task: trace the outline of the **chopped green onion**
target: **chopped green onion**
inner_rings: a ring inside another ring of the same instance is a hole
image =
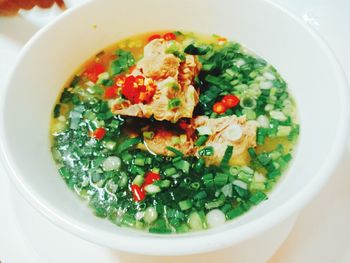
[[[227,167],[231,158],[233,154],[233,146],[229,145],[228,145],[226,149],[223,157],[220,164],[221,167]]]
[[[207,141],[208,137],[207,135],[203,135],[199,136],[195,143],[195,146],[199,147],[200,146],[201,146]]]
[[[133,227],[135,225],[136,221],[136,219],[132,216],[128,214],[126,214],[123,216],[122,223],[122,224],[126,226]]]
[[[225,197],[232,197],[233,191],[232,184],[230,183],[225,185],[224,185],[221,190]]]
[[[139,158],[137,158],[134,160],[134,164],[140,166],[144,166],[145,164],[145,158],[143,157]]]
[[[279,121],[283,121],[287,120],[287,118],[283,112],[275,110],[276,111],[271,111],[270,114],[271,118],[272,118]]]
[[[271,160],[270,156],[266,153],[262,153],[258,155],[257,158],[260,163],[264,166],[268,165],[271,161]]]
[[[141,139],[138,137],[134,138],[131,138],[126,140],[120,144],[118,145],[117,150],[118,153],[121,153],[137,144],[141,142]]]
[[[241,188],[245,190],[246,190],[248,189],[247,184],[246,182],[239,180],[234,180],[232,183],[232,184]]]
[[[257,144],[259,145],[263,145],[265,141],[265,138],[267,134],[267,129],[265,128],[258,128],[257,131]]]
[[[225,199],[218,199],[213,201],[212,201],[205,204],[205,208],[209,210],[215,208],[217,208],[223,205],[224,205],[225,201]]]
[[[279,170],[275,170],[267,174],[267,176],[270,180],[271,179],[275,178],[281,175],[281,171]]]
[[[201,156],[210,156],[214,155],[214,148],[212,146],[208,146],[203,148],[197,153]]]
[[[171,185],[171,181],[166,179],[164,180],[158,180],[153,183],[153,184],[161,187],[162,188],[167,188]]]
[[[258,156],[256,154],[254,148],[250,147],[249,149],[248,147],[248,152],[251,158],[254,159]]]
[[[172,152],[176,155],[179,156],[183,156],[184,154],[180,151],[173,147],[169,146],[167,146],[166,149]]]
[[[205,160],[203,158],[199,158],[197,162],[196,162],[194,166],[194,170],[198,173],[200,173],[204,167],[205,165]]]
[[[118,185],[122,188],[124,188],[128,183],[128,178],[127,174],[123,172],[122,174],[121,172],[121,176],[119,180]]]
[[[187,199],[187,200],[180,201],[178,204],[181,210],[184,211],[190,209],[192,206],[192,201]]]
[[[217,173],[215,177],[214,178],[214,184],[220,186],[221,186],[225,185],[228,181],[228,175],[224,173]]]
[[[154,135],[154,132],[152,131],[144,131],[143,133],[143,137],[146,139],[150,140],[153,139]]]
[[[146,192],[150,194],[154,194],[160,192],[161,190],[159,186],[152,184],[150,184],[144,187],[144,188]]]
[[[137,185],[140,186],[142,185],[144,181],[144,177],[141,175],[137,175],[134,179],[132,183]]]
[[[253,174],[252,173],[248,173],[241,170],[238,174],[237,177],[238,179],[243,181],[247,183],[250,183],[253,177]]]
[[[67,179],[70,178],[70,174],[68,168],[64,166],[63,165],[60,169],[59,167],[59,172],[63,178]]]
[[[145,173],[145,171],[140,167],[136,165],[132,165],[130,171],[131,173],[137,175],[137,174],[144,175]]]
[[[288,136],[290,133],[292,129],[292,127],[288,126],[278,126],[277,131],[277,136],[280,137]]]
[[[211,48],[207,45],[198,45],[198,46],[193,43],[189,45],[184,49],[185,54],[186,53],[192,55],[205,55],[210,49]]]
[[[167,168],[164,172],[165,175],[167,176],[171,176],[177,173],[177,170],[173,167],[169,167],[171,168]]]
[[[213,178],[214,180],[214,177],[212,173],[208,173],[210,174],[204,174],[204,177],[203,175],[202,179],[205,185],[213,185],[214,183]]]
[[[185,224],[182,224],[182,225],[176,227],[176,233],[185,233],[189,231],[189,227]]]
[[[201,186],[199,182],[192,182],[194,183],[190,183],[192,184],[190,185],[192,189],[198,190],[200,187]]]
[[[155,208],[153,207],[149,207],[145,210],[144,215],[144,220],[147,224],[151,224],[152,223],[157,219],[158,215],[158,214]]]
[[[166,234],[173,232],[167,226],[167,224],[165,220],[161,218],[162,219],[158,219],[153,223],[152,227],[149,228],[149,232],[151,233]]]
[[[181,100],[178,98],[174,98],[170,100],[169,99],[168,105],[168,109],[171,110],[175,108],[178,108],[181,104]]]
[[[194,212],[189,215],[188,224],[189,225],[191,229],[195,230],[199,230],[203,228],[203,224],[200,216],[197,212]]]
[[[116,147],[116,142],[112,141],[106,141],[108,142],[103,141],[103,144],[105,148],[111,151],[115,149],[114,148]]]
[[[250,197],[249,201],[253,204],[256,205],[263,201],[264,200],[268,199],[267,198],[266,194],[263,192],[259,191],[255,193]]]
[[[178,169],[184,172],[185,173],[189,173],[190,165],[190,163],[188,161],[184,160],[179,160],[181,161],[174,162],[173,165]]]
[[[251,97],[246,96],[240,99],[240,104],[242,108],[247,109],[255,109],[255,108],[257,104],[255,99]]]
[[[226,217],[229,219],[232,219],[237,217],[243,214],[245,211],[242,207],[238,207],[236,208],[235,208],[231,210],[226,213]]]
[[[111,75],[114,76],[119,74],[127,70],[129,70],[127,69],[135,64],[135,60],[131,52],[129,51],[121,50],[121,49],[116,51],[116,55],[119,57],[116,60],[112,61],[110,68]]]

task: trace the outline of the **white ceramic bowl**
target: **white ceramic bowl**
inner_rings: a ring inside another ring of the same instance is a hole
[[[33,37],[22,51],[9,81],[1,112],[1,143],[4,161],[13,182],[28,201],[57,225],[79,236],[102,245],[121,250],[146,254],[173,255],[206,252],[238,244],[258,235],[290,218],[309,202],[329,178],[343,150],[347,133],[347,90],[341,70],[328,48],[315,33],[299,20],[268,1],[254,0],[223,0],[219,1],[187,0],[167,1],[162,0],[142,1],[105,1],[97,0],[68,11]],[[49,132],[50,117],[55,100],[63,85],[79,65],[98,51],[126,36],[159,29],[174,29],[206,33],[216,33],[238,41],[267,60],[279,70],[288,83],[296,98],[300,114],[301,133],[298,148],[291,167],[271,195],[270,199],[238,219],[211,230],[175,236],[150,234],[130,229],[117,227],[107,221],[96,218],[85,204],[70,191],[58,174],[50,153]]]

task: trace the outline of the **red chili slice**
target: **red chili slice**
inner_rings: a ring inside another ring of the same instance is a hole
[[[139,103],[139,91],[137,83],[134,81],[136,80],[134,76],[130,75],[132,76],[128,76],[125,80],[125,82],[122,88],[122,94],[133,104]]]
[[[214,104],[213,107],[213,111],[218,114],[220,114],[224,113],[227,109],[225,105],[221,102],[218,102]]]
[[[124,85],[126,78],[125,76],[119,76],[115,78],[115,86],[120,87],[122,87]]]
[[[85,76],[91,81],[95,83],[98,79],[98,75],[99,75],[104,72],[105,72],[105,68],[102,64],[98,63],[94,63],[90,65],[89,65],[85,71],[84,71],[82,75]]]
[[[106,133],[106,129],[104,128],[98,128],[92,133],[92,137],[98,140],[102,140]]]
[[[105,89],[104,96],[105,99],[115,99],[117,96],[117,86],[110,86],[112,87],[108,87]]]
[[[146,173],[144,182],[142,186],[143,187],[144,187],[153,183],[153,182],[161,179],[159,174],[157,173],[155,173],[150,171]]]
[[[176,40],[176,35],[174,33],[170,32],[165,34],[164,34],[163,38],[168,41],[172,40]]]
[[[148,42],[151,42],[152,40],[162,38],[159,34],[153,34],[155,35],[151,35],[148,39]]]
[[[143,189],[144,188],[142,188],[135,184],[132,184],[131,187],[132,194],[133,196],[133,200],[136,202],[140,202],[145,199],[146,195]]]
[[[137,77],[131,75],[126,78],[123,86],[122,87],[122,93],[132,104],[141,103],[139,102],[145,103],[149,103],[152,99],[155,93],[156,89],[156,85],[152,82],[145,85],[145,79],[142,75],[136,76]]]
[[[221,102],[228,108],[232,108],[238,105],[240,101],[238,97],[234,95],[227,95],[225,96],[224,96]]]

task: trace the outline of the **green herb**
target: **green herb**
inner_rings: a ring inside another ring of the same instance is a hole
[[[257,192],[251,196],[249,200],[252,204],[256,205],[263,201],[264,200],[268,199],[267,198],[266,194],[263,192],[259,191]]]
[[[184,211],[190,209],[192,206],[192,201],[190,200],[182,200],[184,201],[180,201],[178,204],[181,210]]]
[[[184,51],[185,53],[193,55],[204,55],[208,53],[210,49],[210,46],[206,45],[197,45],[193,43],[189,45],[184,49]]]
[[[215,177],[214,178],[214,184],[219,186],[223,186],[223,185],[227,184],[228,180],[228,175],[224,173],[217,173]]]
[[[205,147],[198,152],[199,156],[210,156],[214,155],[214,148],[212,146],[209,146]]]
[[[80,82],[81,78],[80,76],[75,75],[72,80],[69,86],[71,87],[75,87]]]
[[[226,149],[223,157],[220,164],[221,167],[227,167],[232,156],[233,152],[233,146],[228,145]]]
[[[60,104],[56,104],[53,111],[54,114],[54,118],[58,118],[60,116],[60,112],[61,106]]]
[[[145,139],[149,139],[149,140],[153,139],[154,135],[154,132],[152,131],[145,131],[144,133],[143,131],[143,136]]]
[[[238,208],[235,208],[231,210],[226,213],[226,217],[229,219],[233,219],[243,214],[246,211],[242,208],[240,207],[236,207]]]
[[[188,161],[184,160],[180,160],[176,162],[173,162],[173,165],[178,169],[184,172],[185,173],[189,173],[190,165],[190,163]]]
[[[166,149],[172,152],[177,156],[183,156],[184,154],[180,151],[173,147],[169,146],[167,146]]]
[[[120,49],[116,51],[116,55],[119,57],[116,60],[112,61],[110,68],[110,72],[112,76],[114,76],[129,70],[127,69],[135,64],[135,60],[131,52]]]
[[[207,135],[202,135],[200,136],[199,136],[195,143],[195,144],[197,147],[201,146],[207,141],[208,137]]]
[[[173,109],[178,108],[181,104],[181,100],[178,98],[172,98],[174,99],[170,99],[168,103],[168,109],[172,110]]]
[[[121,153],[137,144],[141,142],[141,139],[137,137],[135,138],[131,138],[126,140],[120,144],[118,145],[117,150],[118,153]]]

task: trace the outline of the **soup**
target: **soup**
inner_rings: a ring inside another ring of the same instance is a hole
[[[295,103],[285,82],[275,68],[237,43],[216,35],[209,36],[176,31],[137,35],[121,41],[97,54],[79,68],[63,89],[53,110],[50,134],[52,141],[52,153],[60,174],[68,186],[82,198],[87,200],[96,216],[108,219],[116,225],[130,227],[155,233],[182,233],[207,229],[220,225],[243,214],[253,207],[268,199],[268,192],[273,188],[287,168],[292,158],[292,152],[299,134]]]

